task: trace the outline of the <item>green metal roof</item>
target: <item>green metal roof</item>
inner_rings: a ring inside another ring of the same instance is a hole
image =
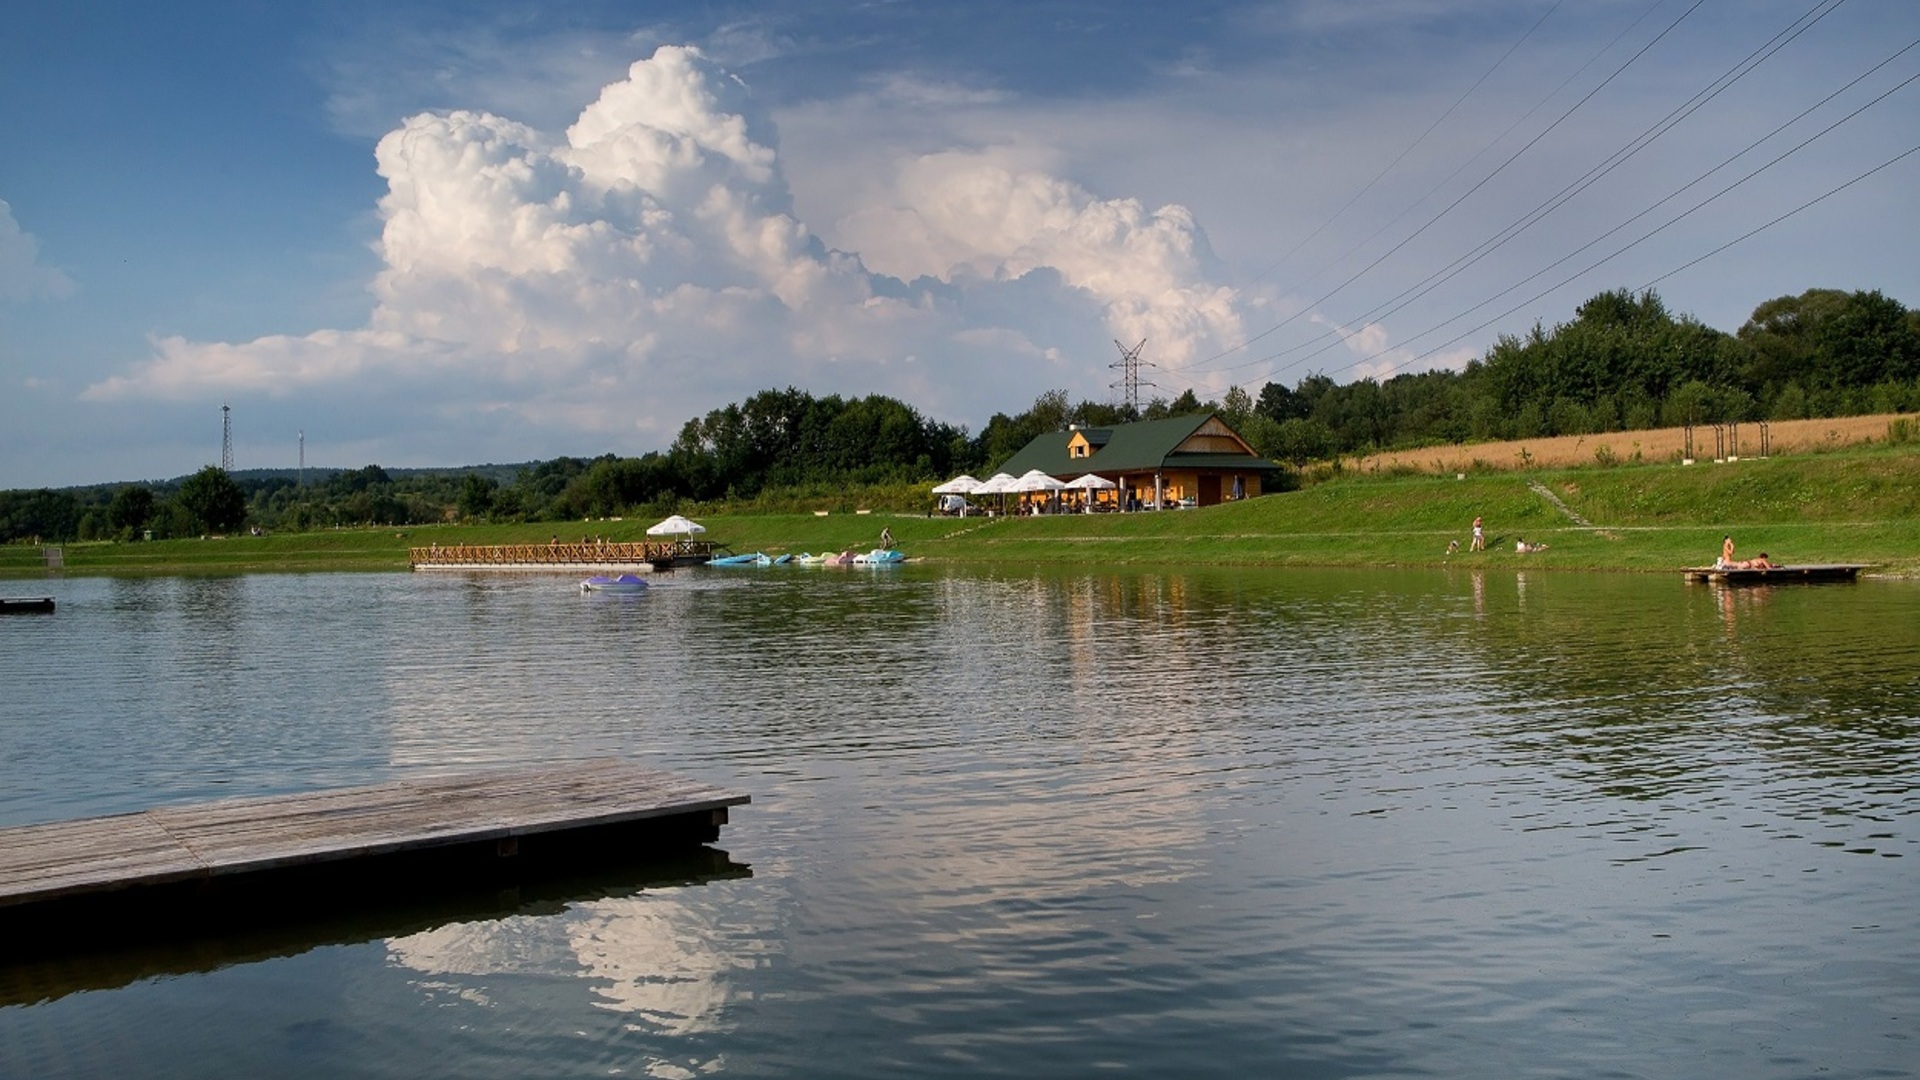
[[[1261,458],[1229,453],[1176,453],[1168,456],[1165,461],[1165,467],[1254,471],[1276,471],[1285,467],[1275,462]]]
[[[1210,468],[1267,471],[1283,468],[1274,462],[1257,457],[1227,453],[1177,453],[1175,449],[1215,415],[1203,413],[1088,430],[1089,442],[1094,444],[1094,453],[1088,458],[1070,458],[1067,447],[1075,432],[1056,432],[1039,435],[996,470],[1018,476],[1035,469],[1066,480],[1089,472],[1108,474],[1155,471],[1166,468]],[[1103,446],[1093,435],[1096,431],[1106,435]]]

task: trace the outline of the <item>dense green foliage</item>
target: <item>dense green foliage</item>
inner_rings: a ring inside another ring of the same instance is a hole
[[[1879,293],[1817,290],[1769,301],[1733,336],[1669,312],[1656,294],[1618,290],[1599,294],[1579,307],[1573,320],[1550,328],[1537,326],[1523,338],[1505,336],[1462,372],[1432,371],[1338,385],[1321,375],[1310,375],[1292,389],[1269,382],[1243,432],[1267,455],[1296,463],[1351,453],[1439,444],[1597,433],[1699,424],[1913,411],[1920,408],[1920,314]]]
[[[174,498],[176,509],[185,515],[191,524],[208,533],[223,533],[237,529],[244,523],[247,512],[246,496],[225,470],[209,465],[185,480]]]
[[[1432,371],[1340,384],[1316,372],[1291,387],[1270,381],[1255,395],[1235,386],[1218,402],[1203,402],[1191,391],[1138,409],[1090,402],[1072,405],[1065,390],[1048,391],[1018,415],[994,414],[978,435],[932,420],[892,397],[818,398],[798,389],[768,390],[688,421],[666,452],[448,470],[316,470],[312,484],[285,472],[230,476],[213,467],[172,483],[0,492],[0,542],[189,537],[253,528],[298,531],[375,524],[556,521],[668,513],[693,507],[752,507],[771,512],[811,505],[909,510],[920,504],[926,481],[964,471],[985,475],[1041,433],[1218,410],[1263,454],[1295,466],[1373,450],[1727,422],[1920,410],[1920,314],[1879,293],[1817,289],[1768,301],[1733,335],[1669,312],[1657,294],[1614,290],[1590,298],[1567,323],[1502,338],[1463,371]]]

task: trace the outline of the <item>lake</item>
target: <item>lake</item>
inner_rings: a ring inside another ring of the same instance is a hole
[[[1665,576],[1448,571],[1033,572],[914,566],[679,571],[638,597],[579,593],[564,576],[275,575],[14,582],[0,593],[58,595],[57,614],[0,618],[0,826],[482,767],[618,755],[751,794],[705,859],[608,870],[515,893],[366,912],[276,935],[0,969],[0,1074],[11,1076],[1161,1076],[1475,1076],[1876,1077],[1920,1075],[1920,582],[1725,590]]]

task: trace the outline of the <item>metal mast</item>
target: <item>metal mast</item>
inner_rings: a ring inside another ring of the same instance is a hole
[[[305,481],[304,476],[305,471],[304,452],[304,430],[298,431],[299,457],[299,487],[304,488]]]
[[[1143,362],[1139,359],[1147,339],[1143,340],[1130,350],[1116,339],[1114,343],[1120,351],[1122,359],[1108,366],[1112,369],[1124,369],[1123,379],[1109,385],[1111,389],[1122,391],[1125,405],[1136,413],[1139,408],[1139,391],[1141,386],[1139,370]],[[1151,362],[1144,366],[1152,367]],[[1150,382],[1145,385],[1152,387]]]
[[[230,405],[223,404],[222,408],[223,416],[223,429],[221,467],[222,471],[230,473],[233,469],[233,456],[231,436]]]

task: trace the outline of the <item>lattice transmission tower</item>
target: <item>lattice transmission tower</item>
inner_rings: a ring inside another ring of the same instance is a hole
[[[1109,365],[1109,368],[1123,370],[1123,375],[1121,379],[1111,384],[1109,388],[1120,392],[1125,405],[1137,414],[1139,407],[1139,392],[1142,385],[1153,387],[1152,382],[1142,383],[1140,379],[1140,368],[1155,366],[1139,359],[1147,339],[1143,340],[1130,349],[1116,339],[1114,343],[1121,353],[1121,360]]]
[[[222,471],[231,473],[233,469],[233,455],[231,435],[230,405],[223,404],[222,408],[223,416],[223,425],[221,467]]]

